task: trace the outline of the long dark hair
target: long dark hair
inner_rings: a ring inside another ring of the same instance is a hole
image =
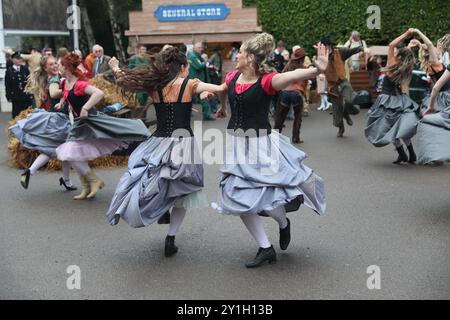
[[[396,85],[401,85],[411,76],[416,60],[413,53],[410,48],[406,47],[398,49],[397,55],[396,55],[399,61],[398,63],[386,68],[385,69],[385,73],[390,74],[390,78]]]
[[[188,63],[186,55],[181,52],[178,48],[171,46],[160,52],[149,55],[149,64],[139,66],[133,69],[124,69],[121,73],[117,75],[117,84],[125,90],[134,92],[145,91],[156,91],[161,90],[173,80],[175,79],[180,72],[183,66],[187,67]]]

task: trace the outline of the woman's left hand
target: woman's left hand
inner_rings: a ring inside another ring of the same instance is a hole
[[[200,99],[203,100],[209,100],[212,96],[213,98],[214,94],[210,92],[206,91],[202,92],[200,95]]]
[[[88,117],[88,110],[87,110],[84,108],[83,107],[80,114],[80,118],[83,119],[89,118]]]

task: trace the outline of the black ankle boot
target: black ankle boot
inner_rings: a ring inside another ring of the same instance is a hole
[[[160,224],[170,224],[170,211],[167,211],[165,214],[160,217],[157,223]]]
[[[175,246],[175,236],[167,236],[165,242],[165,257],[170,257],[177,253],[178,251],[178,247]]]
[[[291,238],[290,229],[290,221],[291,220],[287,219],[288,224],[286,228],[284,229],[280,229],[280,237],[279,241],[280,243],[280,247],[282,250],[286,250],[288,247],[290,243]]]
[[[343,122],[339,127],[339,128],[338,132],[337,137],[342,138],[345,132],[345,128]]]
[[[26,169],[26,170],[21,176],[20,182],[22,186],[24,189],[28,189],[31,173],[29,169]]]
[[[414,163],[417,161],[417,158],[412,144],[411,144],[407,147],[409,154],[409,160],[408,162],[413,164]]]
[[[397,148],[396,149],[399,155],[396,161],[392,162],[395,164],[399,164],[403,162],[408,162],[408,158],[403,147],[404,146],[401,146]]]
[[[254,260],[250,262],[245,265],[247,268],[255,268],[259,267],[265,263],[267,260],[269,264],[271,264],[276,263],[277,257],[276,258],[276,253],[272,245],[270,248],[265,248],[267,249],[260,248]]]

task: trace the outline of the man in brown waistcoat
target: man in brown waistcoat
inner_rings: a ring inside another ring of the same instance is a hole
[[[346,78],[345,67],[345,61],[352,56],[364,50],[362,46],[351,48],[347,48],[341,47],[337,48],[333,48],[333,43],[330,37],[328,36],[322,39],[321,43],[327,46],[330,52],[328,68],[325,72],[325,75],[328,82],[328,93],[330,100],[333,105],[333,125],[339,128],[337,136],[342,138],[345,131],[344,122],[344,118],[348,125],[352,127],[353,123],[350,114],[355,114],[359,113],[359,109],[354,106],[352,102],[356,94],[353,90],[350,83]]]

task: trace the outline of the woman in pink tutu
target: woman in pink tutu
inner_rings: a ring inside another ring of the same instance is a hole
[[[74,119],[74,123],[67,141],[56,149],[58,160],[70,162],[79,175],[82,186],[82,193],[73,199],[81,200],[94,198],[97,192],[104,187],[104,182],[98,178],[86,161],[113,154],[116,150],[128,147],[128,142],[145,141],[149,136],[148,130],[141,120],[120,119],[108,116],[96,110],[95,105],[103,99],[103,92],[86,81],[84,76],[78,67],[82,61],[77,54],[68,54],[61,59],[60,72],[65,79],[63,83],[63,96],[57,109],[67,103]]]

